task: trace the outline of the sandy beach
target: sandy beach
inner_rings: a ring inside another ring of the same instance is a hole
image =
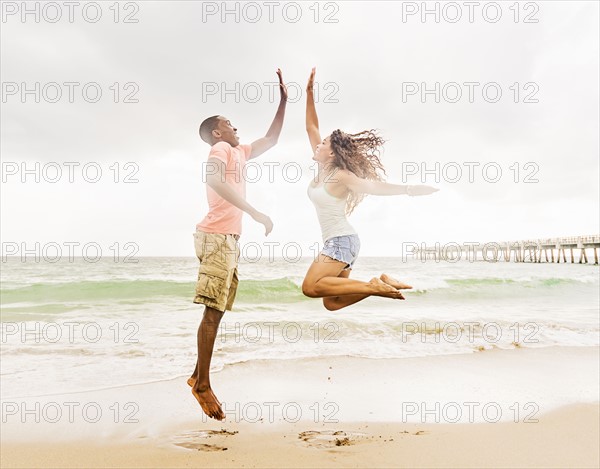
[[[257,467],[273,468],[328,467],[450,467],[471,468],[525,467],[562,468],[566,467],[589,468],[598,467],[598,406],[589,404],[568,406],[544,415],[536,425],[514,423],[461,425],[439,424],[375,424],[347,423],[336,425],[319,426],[317,430],[305,430],[315,426],[302,424],[273,428],[267,426],[227,425],[229,433],[197,430],[180,435],[188,440],[183,448],[166,448],[143,442],[95,444],[91,442],[50,444],[10,444],[2,446],[2,467],[69,467],[127,467],[144,468],[217,467],[222,468]]]
[[[223,422],[204,419],[183,378],[81,393],[45,396],[11,397],[3,398],[2,467],[599,467],[598,347],[553,347],[536,349],[490,350],[479,353],[417,358],[374,360],[347,357],[259,361],[231,365],[213,376],[213,386],[223,404],[227,419]]]

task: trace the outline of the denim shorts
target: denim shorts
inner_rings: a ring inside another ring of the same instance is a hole
[[[333,259],[347,264],[343,270],[348,270],[352,268],[358,256],[360,249],[360,240],[357,234],[353,234],[347,235],[333,237],[326,240],[321,253]]]

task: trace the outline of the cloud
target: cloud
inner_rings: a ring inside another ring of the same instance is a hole
[[[139,241],[144,255],[187,255],[191,252],[190,233],[207,209],[200,169],[209,149],[196,135],[200,120],[212,114],[226,114],[238,128],[243,141],[250,142],[266,133],[278,102],[268,97],[280,66],[299,101],[289,104],[280,144],[261,158],[261,162],[299,163],[304,171],[300,182],[261,180],[248,186],[248,200],[272,214],[276,227],[271,238],[283,242],[296,239],[306,244],[321,239],[315,213],[305,193],[311,174],[311,153],[304,129],[304,87],[311,67],[317,65],[320,100],[317,105],[323,136],[337,128],[353,131],[377,127],[387,141],[383,160],[391,183],[421,183],[421,173],[405,178],[406,162],[434,166],[495,163],[502,168],[502,180],[491,184],[478,173],[474,183],[464,178],[455,183],[426,179],[443,190],[427,199],[369,197],[350,219],[364,239],[363,254],[386,254],[384,239],[476,239],[497,236],[514,239],[537,233],[542,236],[595,232],[598,225],[598,4],[591,2],[539,2],[538,23],[514,22],[506,3],[501,22],[489,23],[476,16],[475,23],[402,20],[402,2],[337,2],[336,24],[322,21],[332,11],[319,4],[319,22],[314,22],[316,11],[304,3],[299,22],[286,21],[277,10],[272,24],[265,8],[260,22],[234,21],[231,15],[224,24],[214,15],[202,21],[202,2],[140,2],[137,24],[114,23],[106,7],[102,22],[20,23],[11,19],[2,26],[2,82],[39,84],[78,82],[74,102],[36,103],[30,95],[3,96],[1,134],[2,162],[100,164],[105,178],[98,184],[78,183],[20,183],[18,174],[2,185],[2,236],[11,239],[37,239],[41,225],[48,237]],[[122,177],[126,162],[137,164],[139,184],[111,183],[111,165],[118,163]],[[424,86],[432,90],[436,82],[450,94],[458,86],[464,97],[456,103],[420,96]],[[245,240],[264,241],[261,228],[248,217],[244,218]],[[80,93],[85,83],[97,83],[103,94],[97,103],[87,102]],[[495,104],[485,99],[480,90],[491,82],[502,89],[502,99]],[[537,183],[525,185],[526,163],[535,163]],[[473,103],[468,101],[466,82],[477,82]],[[406,95],[408,82],[419,85],[416,95]],[[560,222],[555,207],[560,207],[569,224]],[[524,103],[527,96],[540,102]],[[140,102],[125,103],[127,96]]]

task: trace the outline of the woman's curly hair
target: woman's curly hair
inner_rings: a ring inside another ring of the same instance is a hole
[[[334,156],[333,165],[337,168],[350,171],[360,178],[379,181],[383,181],[384,177],[380,173],[381,171],[385,175],[385,170],[379,158],[381,146],[386,142],[378,135],[374,129],[364,131],[354,134],[348,134],[338,129],[333,131],[330,137],[330,143]],[[354,209],[364,198],[366,194],[358,194],[350,191],[347,197],[346,204],[346,215],[350,215]]]

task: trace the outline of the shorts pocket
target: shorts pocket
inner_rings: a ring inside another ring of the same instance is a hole
[[[205,266],[201,264],[198,275],[198,279],[196,287],[196,294],[205,297],[212,299],[217,299],[222,293],[225,288],[227,274],[221,269],[209,266]]]
[[[199,258],[197,259],[202,259],[204,254],[204,235],[201,233],[197,232],[193,234],[194,240],[194,244],[196,256]]]

